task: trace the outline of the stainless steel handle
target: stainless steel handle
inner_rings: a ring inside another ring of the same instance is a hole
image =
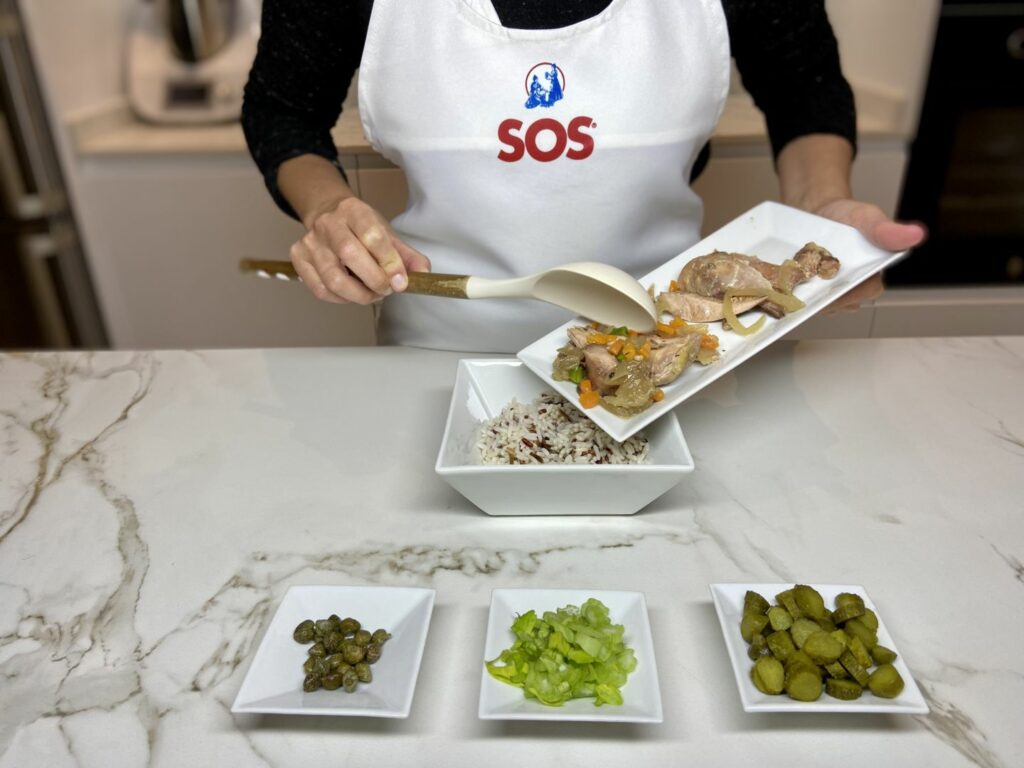
[[[20,256],[32,301],[46,345],[51,348],[68,348],[71,344],[67,321],[52,274],[50,263],[58,258],[62,250],[68,243],[62,242],[59,234],[44,233],[25,237],[21,241]]]

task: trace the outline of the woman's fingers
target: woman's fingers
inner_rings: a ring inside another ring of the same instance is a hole
[[[352,275],[333,250],[321,244],[313,254],[312,261],[322,282],[332,294],[346,301],[361,304],[369,304],[379,300],[380,296],[366,286],[363,282]]]
[[[303,284],[315,298],[332,303],[347,303],[342,298],[335,295],[326,287],[316,269],[312,264],[307,250],[301,242],[293,246],[290,253],[292,263],[299,277]]]
[[[409,245],[403,241],[396,235],[392,235],[392,243],[405,265],[407,271],[426,272],[431,271],[431,262],[424,254]]]

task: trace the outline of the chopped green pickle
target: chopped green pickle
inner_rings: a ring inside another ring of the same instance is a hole
[[[804,642],[802,649],[816,664],[823,665],[837,661],[844,650],[844,645],[829,634],[820,630],[809,635]]]
[[[862,685],[866,685],[869,677],[867,670],[858,662],[853,654],[848,650],[844,651],[839,660],[842,665],[856,681]]]
[[[860,639],[866,649],[871,650],[877,643],[877,636],[876,632],[863,623],[861,619],[856,618],[848,621],[844,624],[844,630],[851,638],[856,637]]]
[[[784,662],[789,656],[797,650],[788,632],[784,630],[780,630],[772,633],[766,637],[766,641],[769,649],[774,657]]]
[[[754,663],[750,671],[751,682],[760,692],[772,695],[784,692],[795,700],[809,702],[818,700],[823,691],[833,698],[848,701],[858,699],[866,688],[878,697],[893,698],[903,692],[904,682],[892,664],[897,657],[894,651],[878,644],[878,616],[865,606],[863,598],[853,593],[841,593],[834,599],[834,609],[829,610],[820,592],[808,585],[797,584],[775,595],[776,604],[772,605],[756,592],[746,591],[740,625],[741,636],[748,644],[747,654]]]
[[[801,618],[795,620],[792,626],[789,630],[794,642],[798,648],[802,648],[807,638],[814,633],[821,631],[819,625],[811,619],[805,618]]]
[[[792,626],[793,620],[788,611],[783,606],[774,606],[768,609],[767,613],[772,629],[777,631],[782,630],[787,630]]]
[[[879,624],[877,616],[871,609],[865,608],[863,615],[858,618],[867,628],[873,632],[877,632]]]
[[[792,589],[781,592],[776,595],[776,599],[789,613],[794,620],[803,617],[803,613],[795,599]]]
[[[849,638],[847,644],[850,651],[859,664],[866,668],[872,667],[874,663],[872,657],[859,638],[855,636]]]
[[[897,659],[897,654],[892,650],[881,645],[876,645],[871,651],[871,655],[875,663],[880,665],[885,664],[890,664]]]
[[[756,592],[748,590],[745,594],[743,611],[744,615],[751,613],[762,615],[768,611],[769,607],[769,602],[762,596]]]
[[[822,688],[822,680],[817,673],[803,665],[798,665],[796,669],[786,675],[785,688],[787,694],[793,699],[806,702],[815,701],[821,696]]]
[[[823,598],[816,590],[807,585],[796,585],[793,589],[793,597],[802,612],[807,616],[816,620],[826,617],[826,610]]]
[[[763,631],[768,624],[768,618],[765,614],[745,613],[740,624],[741,635],[745,642],[750,643],[755,633],[763,633]]]
[[[776,659],[768,656],[759,658],[751,670],[751,679],[757,689],[764,693],[770,695],[780,695],[784,689],[785,679],[785,672],[782,664]]]
[[[752,660],[756,660],[760,657],[769,653],[765,636],[760,633],[755,633],[748,649],[748,657]]]
[[[854,681],[847,679],[828,678],[825,684],[825,690],[828,695],[841,700],[853,700],[859,698],[862,692],[862,687]]]
[[[875,696],[886,698],[894,698],[900,694],[904,687],[904,682],[898,671],[890,664],[882,664],[873,671],[868,679],[867,685]]]

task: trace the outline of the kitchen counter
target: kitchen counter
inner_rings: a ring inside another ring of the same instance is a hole
[[[415,350],[367,349],[4,355],[0,365],[0,766],[279,766],[344,765],[503,766],[739,764],[998,766],[1018,765],[1022,750],[1024,531],[1024,337],[778,343],[676,410],[698,466],[680,485],[633,518],[487,518],[432,472],[459,355]],[[665,715],[660,726],[482,722],[476,713],[489,593],[497,586],[643,590],[650,609]],[[866,587],[932,707],[929,716],[744,714],[707,587],[721,581],[851,583]],[[437,589],[437,600],[411,714],[407,720],[233,716],[228,712],[252,654],[287,586],[294,584],[415,585]]]
[[[242,127],[236,124],[184,126],[146,124],[137,119],[125,104],[114,103],[73,116],[68,122],[78,154],[84,157],[94,156],[247,153]],[[909,107],[905,97],[873,87],[859,86],[854,82],[858,108],[858,133],[861,141],[905,139],[906,114]],[[716,147],[762,143],[767,146],[764,118],[747,93],[738,91],[729,96],[721,119],[712,138]],[[356,156],[357,162],[371,157],[381,160],[363,135],[357,104],[356,88],[353,87],[331,135],[340,154]]]

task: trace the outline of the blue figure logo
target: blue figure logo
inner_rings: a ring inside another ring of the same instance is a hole
[[[524,107],[531,109],[538,107],[549,108],[562,99],[564,91],[564,75],[554,62],[543,62],[534,66],[527,75],[526,85],[528,97]]]

